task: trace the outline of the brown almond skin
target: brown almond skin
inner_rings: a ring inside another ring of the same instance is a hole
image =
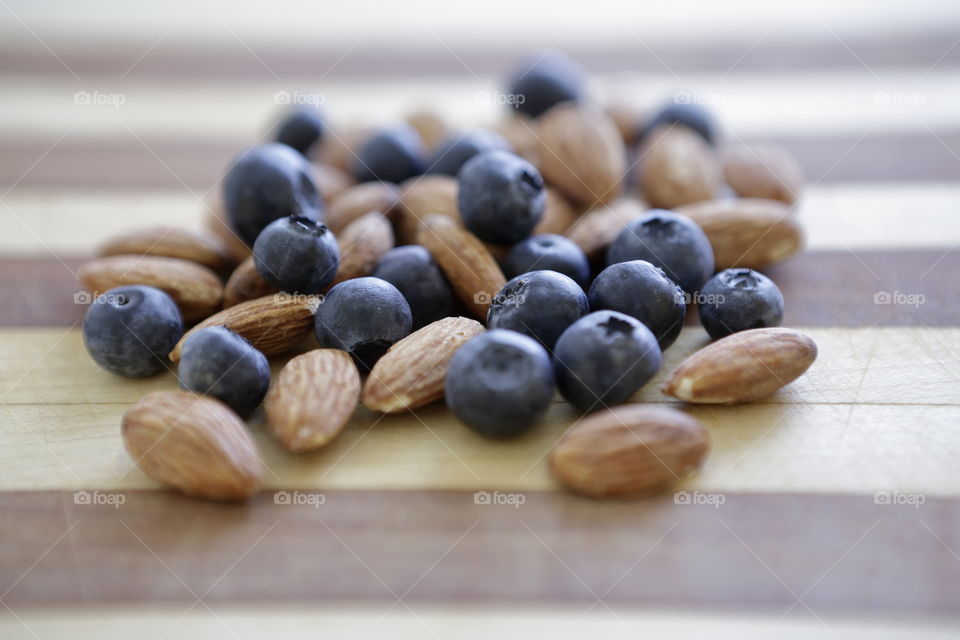
[[[243,422],[227,406],[212,398],[176,390],[153,392],[143,397],[124,414],[122,421],[122,437],[126,450],[136,463],[148,476],[189,496],[213,500],[232,501],[246,499],[256,492],[261,482],[262,467],[254,441]]]
[[[514,153],[527,160],[536,166],[539,166],[539,125],[538,121],[518,112],[506,117],[493,127],[507,142]]]
[[[531,235],[550,234],[562,235],[576,223],[583,209],[579,206],[575,206],[555,189],[547,186],[546,193],[546,202],[543,216],[531,233]]]
[[[82,265],[78,272],[79,279],[91,292],[101,293],[122,285],[149,285],[165,291],[177,303],[186,324],[208,317],[220,308],[223,294],[223,287],[217,275],[209,269],[191,261],[173,258],[139,255],[120,255],[95,259]]]
[[[569,103],[563,103],[551,108],[539,118],[538,166],[545,180],[572,200],[590,206],[610,202],[620,194],[623,176],[626,171],[626,150],[617,128],[607,115],[601,111]]]
[[[313,327],[315,312],[321,302],[319,297],[296,294],[277,293],[235,305],[209,317],[185,333],[169,355],[171,361],[178,362],[183,344],[194,333],[203,328],[213,326],[224,326],[244,337],[253,346],[267,356],[283,353],[293,348]]]
[[[582,495],[599,498],[655,495],[662,492],[682,480],[701,466],[710,448],[709,434],[702,424],[691,416],[676,409],[637,404],[627,404],[594,413],[573,426],[554,446],[548,459],[554,476],[567,488]]]
[[[368,182],[354,185],[346,189],[329,201],[324,220],[325,225],[336,234],[341,233],[349,224],[367,213],[374,211],[384,214],[389,214],[397,203],[399,196],[399,189],[394,185],[381,182]]]
[[[418,408],[439,400],[443,397],[446,372],[454,354],[463,344],[484,331],[484,326],[474,320],[461,317],[447,317],[425,326],[394,344],[375,365],[366,381],[363,391],[363,404],[369,409],[386,413],[393,413]]]
[[[643,214],[646,207],[642,201],[631,198],[623,198],[606,205],[602,205],[589,210],[566,231],[565,235],[582,249],[589,259],[601,256],[616,237],[630,222]]]
[[[699,134],[683,126],[662,125],[649,134],[649,141],[641,151],[638,180],[645,198],[652,207],[670,209],[691,203],[711,199],[721,186],[721,170],[714,152]]]
[[[666,393],[686,402],[710,404],[734,404],[747,402],[771,395],[802,375],[817,358],[818,352],[815,342],[806,334],[786,328],[765,328],[743,331],[718,340],[689,356],[674,371],[664,387]]]
[[[481,241],[453,220],[442,215],[430,215],[423,222],[418,235],[419,243],[429,251],[464,305],[479,317],[485,320],[493,296],[506,284],[506,280],[495,259]]]
[[[674,211],[689,217],[699,224],[710,241],[714,252],[716,269],[721,270],[734,267],[742,267],[761,270],[784,261],[801,251],[804,245],[803,230],[786,205],[778,201],[758,199],[725,199],[707,201],[679,207]]]
[[[401,243],[408,244],[416,243],[421,221],[430,214],[440,214],[460,223],[460,217],[457,201],[458,184],[456,178],[443,175],[425,175],[408,180],[401,187],[396,219],[397,233]]]
[[[223,307],[228,308],[240,303],[266,296],[276,291],[262,276],[256,268],[252,255],[234,269],[224,288]]]
[[[194,262],[215,271],[219,271],[235,265],[234,258],[221,239],[209,232],[201,232],[172,227],[152,227],[119,234],[109,239],[101,245],[97,253],[99,257],[129,254],[177,258]]]
[[[354,278],[371,275],[383,255],[394,247],[394,236],[392,226],[387,218],[379,212],[372,211],[351,222],[337,237],[340,254],[340,258],[333,284]]]
[[[357,405],[361,389],[360,375],[350,355],[343,351],[334,349],[317,349],[291,359],[276,377],[265,398],[265,409],[267,424],[274,437],[291,453],[301,453],[321,448],[336,438],[348,422]]]
[[[776,145],[759,145],[749,146],[743,145],[725,150],[721,156],[725,179],[730,186],[740,197],[778,200],[789,205],[796,201],[804,185],[803,173],[796,159],[785,149]]]
[[[418,132],[426,150],[432,150],[452,132],[450,126],[441,114],[428,108],[420,108],[406,115],[404,120]]]

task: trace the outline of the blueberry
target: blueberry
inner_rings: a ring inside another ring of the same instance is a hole
[[[539,270],[526,273],[512,279],[494,296],[488,311],[488,327],[512,330],[536,338],[548,349],[552,348],[565,329],[588,312],[589,304],[583,289],[569,277],[554,271]]]
[[[466,227],[483,241],[499,244],[513,244],[527,237],[540,220],[545,209],[546,193],[544,182],[536,168],[524,159],[505,151],[486,151],[475,156],[465,163],[458,174],[458,207]]]
[[[449,285],[429,252],[421,245],[408,245],[392,249],[384,255],[373,274],[374,277],[382,279],[394,285],[403,295],[409,304],[412,315],[412,329],[416,329],[453,314],[454,310],[454,297]]]
[[[553,368],[548,354],[541,345],[531,338],[514,332],[494,329],[475,337],[456,351],[450,363],[445,381],[445,401],[451,411],[470,428],[481,435],[492,438],[508,438],[521,434],[535,424],[545,413],[554,395],[555,385]]]
[[[783,318],[784,300],[779,288],[766,276],[754,270],[742,268],[734,268],[721,271],[709,280],[702,290],[699,311],[701,322],[711,337],[715,339],[721,338],[736,332],[757,328],[780,326]]]
[[[377,180],[384,182],[399,183],[422,173],[425,169],[424,162],[425,153],[422,141],[417,131],[408,125],[403,125],[377,132],[362,145],[353,161],[352,172],[359,183]]]
[[[565,399],[583,412],[611,406],[625,402],[657,373],[661,364],[661,351],[653,334],[643,323],[628,315],[614,311],[598,311],[589,314],[573,324],[562,334],[554,350],[554,359],[558,388]]]
[[[136,378],[154,375],[165,367],[168,354],[183,335],[183,323],[178,307],[169,295],[153,287],[141,285],[115,287],[96,298],[86,312],[83,328],[84,345],[97,365],[114,374]]]
[[[275,141],[288,145],[305,156],[321,142],[325,128],[321,112],[316,107],[305,107],[295,110],[288,114],[278,127]]]
[[[178,372],[181,388],[214,397],[230,407],[241,417],[246,417],[259,405],[268,390],[270,379],[270,368],[266,357],[241,336],[224,327],[215,326],[200,329],[186,339],[182,348]]]
[[[515,245],[507,255],[502,264],[505,274],[509,279],[533,270],[553,270],[569,277],[582,287],[586,287],[590,274],[590,266],[585,254],[574,242],[562,236],[553,234],[540,234],[528,238]]]
[[[634,220],[618,235],[608,249],[607,265],[633,260],[645,260],[660,268],[686,292],[691,293],[698,290],[714,272],[714,256],[710,242],[700,227],[688,217],[664,210],[655,209]]]
[[[501,150],[506,151],[510,149],[506,141],[497,133],[483,129],[459,133],[453,133],[440,143],[428,164],[427,173],[446,175],[456,177],[460,169],[469,159],[482,152],[493,150]]]
[[[555,52],[549,52],[531,61],[525,61],[515,73],[509,84],[509,102],[514,109],[535,118],[555,105],[567,101],[579,101],[583,98],[585,83],[585,74],[578,64],[565,55]]]
[[[278,218],[293,215],[321,219],[323,212],[323,204],[310,166],[304,157],[286,144],[273,143],[255,147],[241,154],[230,169],[224,180],[225,210],[231,225],[245,243],[251,246],[263,228]]]
[[[662,270],[643,260],[635,260],[612,265],[603,270],[595,279],[589,291],[590,306],[593,311],[608,309],[629,315],[646,325],[657,339],[661,350],[666,350],[676,340],[682,328],[686,312],[686,304],[683,292],[677,284],[666,276]]]
[[[642,137],[651,132],[660,125],[671,124],[685,126],[697,132],[710,144],[714,144],[716,127],[711,113],[702,105],[693,100],[693,96],[682,92],[663,105],[651,119],[641,136]]]
[[[410,333],[412,324],[412,315],[409,305],[399,290],[390,283],[376,277],[361,277],[339,283],[328,292],[315,317],[315,332],[321,347],[341,349],[350,353],[362,368],[370,369],[390,346]]]
[[[321,292],[334,279],[339,261],[339,250],[334,234],[324,225],[306,217],[290,216],[273,221],[261,232],[253,246],[254,263],[257,270],[270,285],[279,290],[309,294]]]

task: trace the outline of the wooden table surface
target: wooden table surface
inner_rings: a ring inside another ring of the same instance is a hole
[[[807,46],[763,38],[754,43],[676,41],[651,48],[632,41],[571,47],[593,73],[596,95],[632,94],[651,104],[675,86],[696,87],[721,115],[726,141],[781,143],[798,157],[810,181],[797,213],[807,232],[807,252],[769,271],[786,296],[786,323],[815,337],[821,357],[804,377],[771,398],[736,408],[690,408],[710,429],[714,447],[704,469],[674,493],[646,501],[593,502],[561,492],[546,470],[545,453],[577,416],[558,398],[542,425],[518,441],[493,443],[472,435],[440,405],[389,418],[360,409],[341,438],[322,452],[291,458],[264,434],[262,411],[250,422],[267,467],[264,491],[247,505],[209,505],[164,491],[132,465],[120,442],[119,418],[145,391],[176,387],[172,372],[144,381],[120,380],[97,368],[82,348],[76,271],[97,242],[116,232],[161,223],[201,229],[205,199],[234,155],[263,136],[279,114],[275,91],[320,91],[333,121],[386,122],[425,102],[439,107],[458,125],[494,121],[498,111],[474,96],[493,89],[516,52],[467,46],[442,49],[321,49],[308,56],[281,46],[158,42],[101,47],[33,35],[14,24],[22,37],[0,43],[0,315],[0,638],[300,637],[550,636],[957,638],[960,625],[960,131],[960,48],[949,26],[889,25],[886,31],[841,37],[825,26]],[[666,354],[663,373],[636,396],[647,403],[673,404],[659,391],[664,374],[707,339],[694,322]],[[119,106],[78,104],[75,93],[123,96]]]

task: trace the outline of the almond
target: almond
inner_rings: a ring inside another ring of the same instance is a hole
[[[772,145],[763,145],[749,146],[743,145],[726,150],[722,155],[723,170],[727,182],[738,195],[745,198],[758,198],[776,200],[789,204],[794,203],[803,187],[803,175],[798,162],[790,153],[780,146]]]
[[[374,211],[363,215],[349,224],[337,238],[340,254],[340,259],[335,278],[334,284],[357,277],[370,275],[376,267],[383,255],[394,246],[393,230],[389,221],[383,214]]]
[[[155,480],[168,485],[189,496],[215,500],[240,500],[250,497],[258,489],[261,478],[261,464],[254,441],[243,422],[228,407],[217,400],[183,391],[158,391],[146,395],[124,414],[122,421],[122,436],[125,448],[141,470]]]
[[[119,255],[95,259],[81,266],[78,272],[79,279],[91,292],[100,293],[122,285],[149,285],[162,290],[170,295],[177,304],[185,322],[190,323],[207,317],[220,308],[223,292],[221,282],[215,273],[195,262],[174,258],[147,256]]]
[[[406,115],[405,121],[417,131],[426,149],[431,150],[437,147],[451,132],[450,127],[442,115],[428,108],[420,108]]]
[[[449,363],[457,349],[472,338],[483,332],[485,328],[477,321],[461,317],[448,317],[425,326],[394,344],[372,369],[363,389],[363,404],[370,409],[386,413],[393,413],[421,407],[441,399],[444,394],[444,382]]]
[[[503,273],[490,252],[479,239],[449,218],[441,215],[429,215],[422,223],[418,236],[419,243],[429,251],[448,280],[455,293],[466,306],[480,318],[485,319],[492,298],[506,283]]]
[[[496,124],[494,128],[507,142],[515,154],[524,158],[535,165],[538,165],[538,122],[530,117],[517,113],[509,116]]]
[[[321,302],[320,297],[297,294],[278,293],[235,305],[207,318],[185,334],[170,353],[170,360],[178,362],[183,343],[195,332],[202,328],[212,326],[224,326],[242,336],[265,355],[275,355],[290,350],[312,329],[316,310]]]
[[[641,152],[638,180],[645,198],[652,207],[670,209],[683,205],[713,198],[721,184],[720,167],[713,151],[700,135],[692,130],[682,126],[662,125],[648,135],[649,141]]]
[[[539,141],[537,152],[539,167],[544,179],[572,200],[587,205],[603,204],[611,201],[619,195],[626,167],[626,152],[624,143],[615,126],[608,116],[601,111],[587,108],[571,103],[563,103],[548,110],[539,120]]]
[[[815,360],[818,352],[815,342],[805,334],[786,328],[764,328],[739,332],[714,342],[686,358],[671,375],[665,386],[666,393],[686,402],[713,404],[731,404],[747,402],[771,395],[803,374]]]
[[[563,196],[553,188],[547,186],[545,208],[542,218],[533,230],[530,235],[549,234],[563,235],[577,220],[581,210],[575,207]]]
[[[460,216],[457,201],[458,184],[455,178],[443,175],[427,175],[412,179],[402,185],[397,212],[397,231],[400,242],[408,244],[415,243],[421,222],[428,214],[438,214],[446,216],[459,222]]]
[[[324,201],[328,201],[334,198],[348,188],[356,184],[353,176],[344,170],[329,164],[317,162],[312,164],[313,169],[319,193]]]
[[[554,446],[549,457],[550,467],[555,477],[564,485],[575,492],[592,497],[643,496],[661,492],[683,479],[702,465],[710,446],[709,434],[701,423],[687,414],[675,409],[637,404],[630,404],[607,409],[588,416],[571,428]]]
[[[279,373],[265,398],[265,409],[267,424],[274,437],[289,451],[295,453],[305,452],[322,447],[337,437],[347,423],[356,408],[361,388],[359,372],[350,355],[338,349],[317,349],[291,359]]]
[[[783,261],[800,251],[803,246],[803,230],[790,214],[790,209],[783,203],[772,200],[750,199],[725,199],[708,201],[676,208],[676,212],[686,215],[699,224],[709,239],[713,248],[717,270],[738,267],[763,269]]]
[[[231,307],[243,302],[266,296],[277,291],[266,281],[255,267],[253,256],[250,256],[234,269],[224,288],[224,295],[223,304],[224,308]]]
[[[396,185],[380,182],[368,182],[355,185],[346,189],[329,201],[324,221],[327,226],[336,234],[341,233],[349,224],[363,215],[372,211],[388,214],[394,207],[399,197],[399,193]]]
[[[605,110],[617,129],[626,145],[635,145],[641,137],[645,124],[650,118],[650,109],[636,102],[622,99],[610,103]]]
[[[204,198],[203,207],[206,228],[221,240],[235,263],[241,262],[251,255],[251,250],[232,229],[227,219],[220,185],[219,184]]]
[[[589,258],[595,258],[602,255],[620,232],[633,220],[642,215],[645,209],[645,204],[638,200],[630,198],[623,198],[606,205],[601,205],[588,211],[568,229],[565,235],[582,249]]]
[[[177,258],[197,263],[215,271],[222,270],[235,264],[233,256],[220,238],[208,232],[201,232],[172,227],[154,227],[124,233],[111,238],[101,245],[97,252],[97,256],[110,256],[128,254]]]
[[[374,128],[367,126],[354,126],[350,127],[331,127],[325,134],[316,158],[317,162],[330,165],[350,174],[353,164],[356,160],[356,150],[375,132]]]

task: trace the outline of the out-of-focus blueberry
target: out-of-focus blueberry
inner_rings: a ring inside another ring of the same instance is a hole
[[[471,232],[484,241],[499,244],[513,244],[527,237],[541,219],[546,205],[546,189],[541,175],[533,165],[518,156],[506,151],[486,151],[475,156],[465,163],[458,174],[458,207],[465,225]]]
[[[696,94],[692,94],[688,92],[680,92],[662,106],[651,119],[641,135],[641,139],[658,127],[665,124],[685,126],[697,132],[710,144],[714,143],[716,135],[716,127],[713,116],[707,108],[698,102]]]
[[[425,168],[425,152],[422,140],[416,130],[407,124],[383,130],[376,133],[361,146],[353,162],[352,173],[359,183],[377,180],[384,182],[400,183],[423,172]]]
[[[266,357],[241,336],[224,327],[217,326],[200,329],[186,339],[181,350],[178,373],[181,388],[198,393],[213,396],[230,407],[241,417],[246,417],[259,405],[268,390],[270,379],[270,369]]]
[[[485,151],[496,150],[509,151],[510,147],[500,135],[492,131],[481,129],[460,133],[452,133],[439,145],[428,163],[427,173],[447,175],[456,177],[461,167],[474,156]]]
[[[507,103],[518,111],[535,118],[557,104],[569,101],[578,101],[583,98],[586,82],[586,75],[580,66],[569,57],[559,52],[551,51],[523,62],[514,72],[508,86]]]
[[[322,115],[319,109],[312,106],[307,106],[291,111],[279,125],[276,135],[276,141],[288,145],[305,156],[321,142],[325,128]]]
[[[589,261],[580,247],[567,238],[554,234],[539,234],[528,238],[515,245],[504,259],[502,266],[506,277],[512,278],[534,270],[553,270],[569,277],[582,287],[586,287],[590,274]]]

